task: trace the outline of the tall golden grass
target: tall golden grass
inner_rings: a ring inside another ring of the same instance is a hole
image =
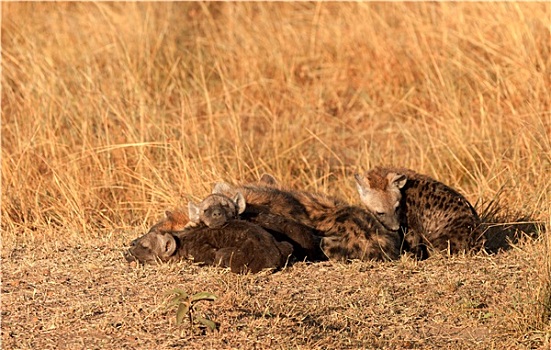
[[[349,172],[381,163],[406,166],[431,175],[462,190],[470,199],[491,198],[502,186],[507,189],[506,203],[545,219],[550,201],[550,104],[549,5],[504,3],[472,4],[423,3],[295,4],[149,4],[131,3],[109,4],[3,4],[2,32],[2,151],[3,227],[10,233],[60,226],[74,228],[82,236],[97,231],[89,228],[136,224],[158,211],[207,192],[215,180],[242,181],[254,179],[262,172],[271,172],[282,180],[307,189],[328,191],[356,201]]]
[[[351,175],[356,170],[382,164],[405,166],[430,175],[460,190],[473,202],[492,199],[503,189],[499,204],[526,214],[539,221],[551,223],[551,60],[550,49],[551,7],[548,3],[170,3],[3,3],[2,8],[2,234],[4,241],[55,239],[83,240],[103,233],[102,229],[144,225],[158,219],[164,209],[185,205],[189,199],[203,197],[216,181],[240,182],[254,180],[263,172],[272,173],[284,183],[308,190],[325,191],[358,203]],[[550,275],[551,241],[538,245],[544,262],[538,268]],[[542,309],[551,304],[549,278],[542,280]]]

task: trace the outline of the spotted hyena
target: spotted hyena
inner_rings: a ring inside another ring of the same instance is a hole
[[[472,205],[458,192],[446,185],[425,175],[419,174],[409,169],[378,167],[369,171],[364,175],[356,174],[355,179],[362,203],[372,212],[379,222],[389,230],[400,231],[404,237],[405,248],[411,250],[417,257],[422,259],[428,257],[430,250],[445,251],[451,253],[469,250],[475,246],[480,219]]]
[[[246,185],[235,187],[222,183],[215,186],[215,192],[232,195],[238,191],[243,193],[248,206],[259,212],[264,212],[291,220],[315,230],[315,235],[320,237],[320,247],[326,257],[335,260],[359,259],[364,260],[388,260],[397,259],[400,254],[400,237],[396,231],[387,229],[366,210],[356,206],[352,206],[340,199],[322,194],[289,189],[285,189],[279,186]]]
[[[248,272],[255,273],[265,269],[275,269],[282,268],[286,263],[293,250],[292,245],[286,242],[277,242],[273,236],[257,225],[241,220],[229,219],[223,227],[212,228],[203,224],[193,227],[185,227],[187,223],[184,213],[176,212],[167,212],[167,217],[156,224],[146,234],[132,242],[125,255],[127,261],[138,261],[142,263],[163,262],[185,259],[189,259],[209,265],[229,267],[232,272],[244,273]]]
[[[218,228],[224,226],[229,220],[238,219],[240,214],[245,210],[246,206],[245,199],[241,193],[242,192],[237,192],[233,198],[228,197],[222,194],[211,194],[198,204],[191,201],[188,204],[190,224],[186,226],[188,227],[198,226],[202,223],[211,228]]]
[[[282,206],[280,211],[274,211],[269,208],[278,201],[271,197],[267,199],[251,202],[245,200],[241,190],[238,190],[225,183],[218,183],[214,188],[212,194],[208,197],[217,196],[228,198],[233,195],[237,202],[242,205],[239,209],[239,217],[244,220],[252,222],[260,226],[271,234],[279,241],[285,241],[291,243],[294,249],[293,256],[299,260],[307,260],[311,261],[324,260],[324,256],[319,247],[320,238],[316,230],[295,220],[290,218],[291,214],[290,208],[283,208]],[[274,186],[276,182],[272,182],[273,177],[269,177],[270,181],[266,183],[268,175],[264,175],[258,183],[258,185],[249,185],[244,193],[251,194],[250,188],[264,188],[264,186]],[[286,212],[288,215],[281,215],[281,212]],[[258,196],[253,199],[259,199],[263,196]],[[274,187],[273,191],[278,192]],[[272,192],[269,189],[266,193]]]

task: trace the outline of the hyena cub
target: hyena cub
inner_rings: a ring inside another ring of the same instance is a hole
[[[223,227],[212,228],[203,224],[193,227],[183,228],[187,222],[184,212],[166,212],[167,217],[156,224],[144,235],[133,241],[125,254],[126,260],[130,262],[153,263],[160,261],[164,262],[188,259],[209,265],[227,267],[237,273],[258,272],[264,269],[278,269],[284,267],[293,251],[292,245],[286,242],[278,242],[267,232],[257,225],[241,220],[230,219]]]
[[[227,184],[221,183],[216,186],[214,191],[228,195],[232,195],[239,191],[244,194],[247,204],[247,208],[252,208],[252,215],[248,214],[254,219],[254,212],[267,213],[285,218],[288,222],[294,222],[305,227],[309,227],[320,242],[321,251],[328,258],[334,260],[348,260],[352,259],[371,260],[390,260],[397,259],[400,254],[400,237],[396,231],[386,229],[367,211],[359,207],[349,205],[338,198],[326,196],[322,194],[279,188],[272,185],[267,186],[247,184],[234,188]],[[248,209],[242,215],[247,218]]]
[[[461,194],[444,184],[436,180],[408,169],[377,167],[362,175],[356,174],[355,179],[362,203],[371,211],[380,223],[390,230],[399,231],[404,235],[404,249],[409,250],[421,259],[427,258],[431,249],[453,253],[470,250],[477,242],[477,230],[480,220],[474,208]]]
[[[218,228],[224,226],[229,220],[238,219],[240,214],[245,210],[246,206],[245,200],[241,192],[237,192],[233,198],[230,198],[221,194],[211,194],[198,204],[190,201],[188,205],[190,223],[185,227],[195,227],[202,223],[211,228]]]
[[[217,183],[214,188],[211,196],[220,196],[228,198],[227,196],[234,196],[236,203],[244,203],[239,209],[239,217],[244,220],[248,221],[260,226],[271,234],[278,241],[282,241],[289,242],[293,247],[293,256],[299,260],[307,260],[311,261],[324,260],[324,256],[319,247],[319,239],[316,230],[295,220],[292,213],[294,207],[286,205],[269,194],[272,193],[279,193],[280,191],[271,187],[276,185],[275,179],[269,175],[264,174],[257,185],[248,185],[237,190],[226,183]],[[273,208],[278,206],[278,203],[284,205],[278,210],[273,210]],[[252,190],[257,188],[259,192]],[[288,213],[288,215],[282,215],[282,213]]]

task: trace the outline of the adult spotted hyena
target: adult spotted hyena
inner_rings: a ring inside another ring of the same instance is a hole
[[[408,169],[383,167],[377,167],[362,175],[356,173],[355,177],[358,191],[362,202],[387,229],[401,232],[404,236],[405,248],[410,250],[419,258],[423,259],[428,257],[430,250],[445,251],[451,253],[470,250],[476,245],[480,220],[474,208],[461,194],[441,182]]]
[[[186,227],[187,221],[184,214],[180,212],[167,212],[167,217],[153,226],[148,233],[133,241],[125,254],[126,261],[138,261],[142,263],[148,263],[161,261],[165,262],[174,260],[189,259],[209,265],[229,267],[232,272],[241,273],[251,272],[255,273],[265,269],[275,269],[282,268],[286,263],[293,250],[292,245],[286,242],[277,242],[273,236],[257,225],[241,220],[230,219],[221,227],[212,228],[203,224],[193,227]]]
[[[236,192],[242,192],[250,209],[254,212],[267,213],[291,220],[315,230],[315,235],[320,237],[320,247],[326,257],[335,260],[359,259],[364,260],[388,260],[397,259],[400,254],[400,237],[396,231],[386,229],[369,212],[362,208],[350,205],[340,199],[321,194],[282,188],[278,186],[264,186],[256,184],[233,187],[225,183],[220,183],[215,186],[214,192],[233,196]],[[249,209],[246,209],[243,215],[247,214]]]

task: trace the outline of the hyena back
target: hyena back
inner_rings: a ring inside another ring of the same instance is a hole
[[[461,194],[448,186],[436,180],[408,169],[377,167],[369,171],[364,175],[355,175],[358,190],[362,202],[386,228],[401,231],[404,236],[405,247],[411,251],[419,258],[427,258],[431,249],[453,253],[470,250],[476,246],[480,220],[474,208]]]
[[[337,198],[309,192],[255,185],[246,185],[234,188],[226,184],[218,184],[213,192],[219,191],[227,195],[231,195],[237,191],[242,192],[247,201],[247,209],[245,213],[250,209],[274,214],[313,228],[318,236],[321,236],[321,249],[327,258],[334,260],[347,260],[351,259],[372,260],[390,260],[398,258],[400,253],[400,239],[397,233],[384,227],[367,211],[361,208],[352,206]]]
[[[339,207],[348,205],[347,203],[335,197],[328,196],[318,193],[314,193],[273,186],[271,181],[267,186],[262,181],[257,184],[250,184],[234,187],[226,183],[217,183],[212,192],[231,196],[238,192],[242,193],[247,204],[247,208],[246,212],[267,212],[289,218],[309,226],[317,227],[327,214]]]

